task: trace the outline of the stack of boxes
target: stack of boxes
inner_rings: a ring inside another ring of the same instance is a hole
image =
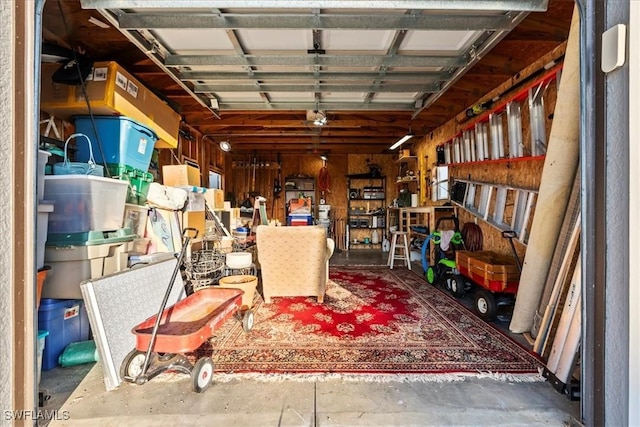
[[[68,344],[89,339],[89,327],[80,286],[83,281],[94,279],[123,270],[128,267],[128,256],[134,249],[134,242],[144,235],[144,230],[123,227],[127,202],[136,207],[145,202],[148,188],[153,178],[148,169],[157,136],[153,131],[128,117],[116,116],[77,116],[75,120],[76,132],[87,135],[91,144],[78,144],[74,161],[87,163],[92,153],[96,163],[105,165],[112,177],[105,177],[89,175],[50,175],[44,177],[44,198],[53,204],[53,211],[49,213],[44,259],[51,268],[42,288],[43,303],[39,310],[39,329],[48,329],[49,335],[45,339],[43,369],[51,369],[58,365],[58,358]]]
[[[167,165],[162,168],[163,185],[167,186],[180,188],[188,192],[187,201],[180,215],[180,219],[181,229],[188,228],[194,228],[198,230],[198,235],[201,236],[205,233],[205,223],[206,219],[205,208],[205,197],[206,189],[201,187],[200,169],[189,165]]]
[[[126,269],[130,252],[146,253],[145,238],[148,212],[145,202],[153,177],[148,171],[154,148],[177,148],[180,116],[115,62],[97,62],[87,79],[86,91],[73,86],[54,83],[51,77],[60,64],[45,64],[42,70],[41,109],[63,120],[74,120],[77,133],[85,134],[89,138],[95,162],[106,165],[108,177],[80,175],[43,175],[47,157],[46,152],[38,158],[43,170],[37,187],[39,199],[37,253],[38,281],[42,286],[42,303],[39,308],[38,328],[50,332],[41,334],[44,340],[43,370],[57,366],[59,356],[68,344],[89,339],[89,325],[80,289],[80,282]],[[90,156],[88,144],[78,144],[72,160],[86,163]],[[87,103],[91,106],[93,117],[88,116]]]
[[[94,159],[97,164],[105,164],[111,177],[118,178],[129,183],[126,202],[138,205],[144,205],[150,185],[153,181],[153,175],[148,170],[153,152],[158,136],[149,128],[127,117],[121,116],[76,116],[75,121],[76,132],[87,135],[91,142]],[[78,144],[75,159],[82,162],[88,161],[90,157],[90,152],[87,144]]]
[[[87,114],[87,101],[91,106],[93,114],[104,116],[114,116],[118,115],[128,117],[149,128],[158,136],[159,140],[156,144],[156,148],[176,148],[178,144],[178,135],[181,116],[118,64],[112,61],[96,62],[87,80],[84,92],[81,87],[55,83],[51,77],[61,64],[43,64],[42,71],[41,102],[41,109],[58,118],[68,120],[77,115]]]
[[[126,182],[109,178],[87,175],[54,175],[44,177],[44,197],[54,205],[53,211],[49,214],[46,245],[44,249],[44,261],[51,268],[44,282],[42,292],[43,300],[38,313],[38,328],[50,331],[45,340],[43,370],[56,367],[58,358],[66,346],[72,342],[88,340],[89,336],[88,320],[80,289],[80,283],[85,280],[102,276],[126,268],[129,245],[135,236],[129,231],[121,230],[127,186]]]
[[[287,225],[292,226],[304,226],[313,224],[313,219],[311,210],[312,206],[312,201],[311,197],[301,197],[299,198],[290,200],[289,205],[287,221]]]

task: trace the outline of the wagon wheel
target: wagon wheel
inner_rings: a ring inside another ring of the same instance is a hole
[[[495,297],[492,293],[485,289],[481,289],[476,292],[475,297],[475,305],[477,311],[485,320],[490,321],[495,319],[497,310],[497,306]]]
[[[252,310],[247,310],[244,314],[242,318],[242,324],[243,330],[246,334],[252,330],[254,323],[254,314]]]
[[[452,274],[449,279],[449,287],[451,292],[454,297],[458,298],[462,298],[465,294],[465,279],[462,275],[458,274]]]
[[[145,361],[146,353],[141,351],[134,349],[130,352],[129,352],[122,362],[120,370],[120,375],[122,379],[128,379],[135,380],[142,372],[143,366]]]
[[[214,366],[213,361],[208,357],[203,357],[198,360],[191,371],[192,389],[194,392],[201,393],[205,391],[211,384],[213,376]]]

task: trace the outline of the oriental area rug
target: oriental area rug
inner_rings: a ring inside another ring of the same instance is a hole
[[[408,270],[370,267],[330,267],[330,280],[323,303],[318,303],[316,297],[274,297],[271,304],[266,304],[257,296],[254,308],[255,324],[250,333],[244,333],[239,322],[229,320],[198,353],[212,353],[216,374],[250,373],[263,375],[286,374],[292,377],[313,374],[330,375],[335,374],[378,379],[395,375],[404,380],[444,381],[455,380],[455,373],[519,381],[541,381],[541,362],[529,352],[454,300],[451,296],[428,284],[423,278]]]

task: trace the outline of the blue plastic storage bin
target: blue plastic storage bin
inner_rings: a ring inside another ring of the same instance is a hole
[[[151,129],[127,117],[121,116],[94,116],[95,125],[102,145],[101,153],[98,142],[90,116],[75,116],[76,132],[86,134],[91,141],[94,156],[96,163],[103,164],[103,152],[107,165],[124,165],[147,172],[149,167],[154,147],[158,137]],[[88,161],[90,156],[87,144],[78,144],[75,161],[84,162]]]
[[[58,359],[63,352],[67,345],[73,342],[85,341],[89,339],[90,326],[85,306],[83,300],[71,300],[49,299],[45,298],[41,302],[38,312],[38,330],[49,330],[49,334],[45,337],[45,342],[42,361],[42,370],[49,370],[59,366]]]
[[[292,225],[296,226],[305,225],[313,225],[313,219],[312,215],[301,215],[298,214],[294,215],[288,215],[287,218],[287,226],[292,226]]]

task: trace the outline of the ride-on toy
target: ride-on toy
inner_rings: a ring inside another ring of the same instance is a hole
[[[436,223],[436,230],[431,233],[429,237],[423,244],[423,254],[425,254],[426,248],[430,240],[433,244],[433,255],[434,265],[429,265],[426,269],[425,276],[428,283],[447,288],[455,297],[460,297],[464,295],[466,281],[457,268],[456,257],[457,251],[464,248],[464,244],[459,226],[459,221],[457,217],[441,217]],[[452,222],[454,226],[453,230],[441,230],[440,223],[448,221]]]

